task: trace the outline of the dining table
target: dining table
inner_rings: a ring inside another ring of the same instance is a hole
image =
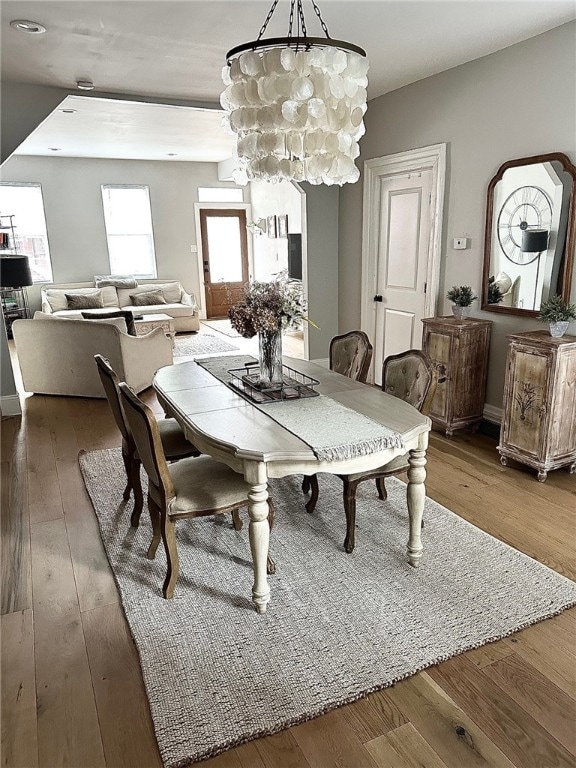
[[[251,598],[258,613],[266,612],[270,596],[267,569],[269,543],[268,504],[268,480],[293,475],[312,475],[319,473],[342,475],[374,471],[397,456],[408,453],[407,505],[409,521],[407,556],[409,564],[417,568],[423,553],[421,534],[425,498],[426,454],[431,421],[411,405],[371,385],[358,382],[316,363],[298,359],[284,358],[284,363],[319,382],[316,388],[319,393],[393,431],[401,437],[401,447],[391,447],[352,458],[329,460],[319,458],[311,446],[274,419],[274,404],[258,407],[203,367],[202,360],[185,362],[161,368],[156,374],[153,383],[158,399],[167,416],[175,418],[188,438],[200,452],[222,462],[243,476],[248,486],[249,535],[254,577]]]

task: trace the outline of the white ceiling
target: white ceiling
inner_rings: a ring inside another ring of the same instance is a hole
[[[235,139],[221,127],[222,113],[213,110],[76,96],[68,96],[40,127],[29,136],[17,150],[16,154],[100,158],[118,158],[139,160],[190,161],[217,162],[231,157]],[[77,110],[71,114],[61,110]],[[51,148],[60,150],[55,153]]]
[[[256,38],[272,0],[49,0],[2,0],[1,68],[2,79],[73,89],[78,79],[91,79],[98,91],[215,104],[222,89],[221,70],[229,47]],[[501,49],[572,20],[576,15],[575,0],[318,0],[332,37],[348,40],[366,48],[370,60],[369,93],[371,98]],[[133,157],[137,159],[168,159],[167,153],[176,152],[175,160],[212,160],[230,156],[231,143],[215,113],[166,106],[144,105],[138,102],[83,99],[77,113],[69,116],[57,110],[17,151],[28,154],[50,154],[92,157]],[[283,35],[287,32],[288,0],[281,0],[267,31],[267,36]],[[29,19],[45,25],[47,32],[41,35],[24,34],[8,26],[12,19]],[[321,34],[309,0],[304,0],[309,34]],[[62,148],[58,153],[48,152],[50,146]]]

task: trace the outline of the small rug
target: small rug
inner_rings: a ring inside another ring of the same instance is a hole
[[[194,335],[180,336],[176,336],[173,354],[174,358],[181,357],[186,357],[223,352],[237,351],[239,348],[225,341],[209,334],[199,333]]]
[[[241,336],[232,326],[230,320],[226,318],[222,319],[212,320],[202,320],[201,323],[221,333],[231,337],[235,337],[240,338]]]
[[[373,483],[363,483],[358,490],[356,551],[348,556],[342,548],[345,531],[341,482],[327,474],[320,477],[321,492],[315,514],[306,514],[298,476],[271,482],[277,513],[270,546],[278,571],[269,578],[272,592],[267,614],[257,615],[251,603],[252,570],[247,527],[236,533],[228,516],[181,521],[177,528],[180,574],[173,601],[163,600],[160,589],[165,575],[165,556],[161,545],[154,562],[144,556],[152,533],[146,513],[137,531],[130,527],[130,508],[121,500],[125,481],[120,448],[80,454],[80,466],[99,521],[103,542],[120,591],[124,609],[138,649],[159,747],[166,768],[180,768],[235,746],[310,719],[380,689],[461,652],[498,639],[576,604],[576,584],[492,537],[431,500],[426,498],[423,560],[417,570],[406,562],[407,535],[406,486],[396,479],[387,479],[388,501],[379,502]]]

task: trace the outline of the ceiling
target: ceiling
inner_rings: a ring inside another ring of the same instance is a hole
[[[218,162],[231,157],[235,139],[221,127],[222,112],[213,110],[76,96],[68,96],[59,106],[18,148],[17,154],[64,157],[113,158],[145,160]],[[62,110],[76,110],[73,114]]]
[[[129,101],[129,95],[217,105],[222,88],[221,71],[229,47],[256,38],[272,0],[89,0],[2,0],[1,73],[4,80],[73,89],[77,80],[91,80],[100,93],[123,94],[122,100],[69,96],[76,114],[61,113],[64,103],[18,148],[18,154],[175,160],[215,161],[230,157],[233,141],[220,125],[220,116],[216,111]],[[320,0],[322,14],[333,37],[348,40],[366,48],[370,62],[369,99],[413,82],[496,51],[570,21],[576,17],[575,0]],[[287,32],[288,0],[281,0],[265,35],[283,35]],[[36,20],[48,29],[43,35],[24,34],[8,26],[12,19]],[[309,35],[322,34],[309,1],[304,0]]]

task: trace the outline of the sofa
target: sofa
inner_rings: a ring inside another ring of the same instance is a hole
[[[100,354],[107,358],[121,380],[126,381],[137,393],[150,386],[156,370],[173,363],[172,343],[161,328],[157,328],[148,334],[140,337],[131,336],[124,332],[113,322],[97,322],[53,317],[49,319],[21,319],[13,322],[13,336],[25,391],[42,394],[101,398],[105,396],[94,359],[94,354]]]
[[[199,330],[198,307],[194,296],[186,292],[179,281],[173,280],[146,279],[139,280],[136,288],[123,288],[111,286],[100,287],[103,309],[122,309],[129,310],[138,315],[163,313],[173,318],[175,332],[195,332]],[[87,310],[69,309],[66,293],[87,293],[97,291],[95,282],[82,282],[84,283],[45,284],[41,290],[42,312],[64,317],[82,319],[82,311],[96,313],[102,309]],[[131,295],[156,290],[161,293],[166,303],[138,306],[133,306]]]

